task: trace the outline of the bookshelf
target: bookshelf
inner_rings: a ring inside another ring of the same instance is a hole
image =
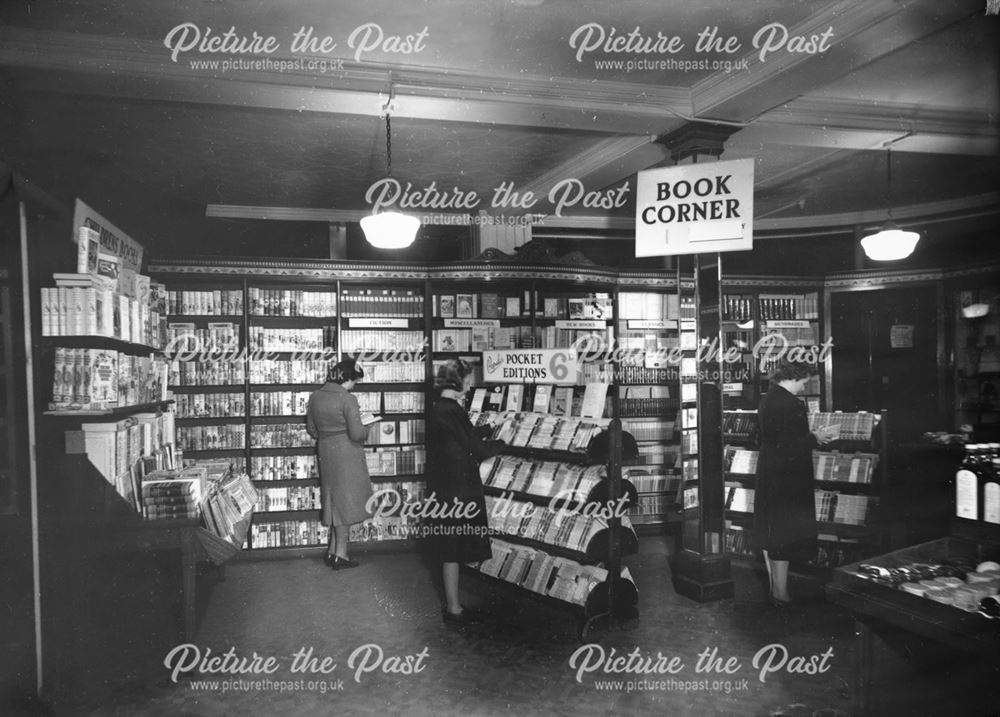
[[[817,411],[826,405],[823,392],[823,372],[830,350],[822,331],[821,281],[776,280],[765,277],[724,278],[721,313],[722,331],[721,341],[725,356],[723,375],[723,399],[725,409],[754,409],[768,388],[767,371],[782,356],[791,356],[797,360],[807,360],[816,365],[818,373],[806,388],[802,397],[810,411]]]
[[[886,485],[887,456],[887,417],[885,411],[877,413],[861,412],[815,412],[809,414],[810,429],[833,424],[841,428],[840,438],[813,451],[813,463],[819,548],[813,563],[814,567],[825,569],[838,567],[877,553],[884,547],[885,531],[879,520],[879,503]],[[753,508],[758,452],[756,448],[756,411],[724,411],[723,429],[725,442],[724,457],[726,496],[725,551],[736,560],[755,562],[749,533],[753,525]]]
[[[680,414],[680,374],[675,358],[680,348],[680,296],[674,288],[655,291],[620,290],[617,295],[617,347],[615,370],[619,412],[624,430],[636,439],[638,455],[623,466],[623,475],[636,487],[637,495],[630,518],[640,532],[664,530],[668,524],[679,521],[683,494],[681,477],[677,419]]]
[[[319,482],[314,441],[306,434],[303,419],[310,394],[325,382],[328,364],[351,356],[366,373],[354,392],[363,410],[382,415],[383,420],[373,426],[365,449],[370,474],[377,490],[383,485],[403,486],[409,492],[422,492],[424,411],[426,403],[427,364],[424,280],[411,275],[394,282],[342,275],[321,280],[263,273],[218,282],[214,277],[168,276],[170,314],[167,325],[171,343],[170,386],[180,406],[179,431],[188,456],[203,459],[222,459],[249,473],[259,494],[246,548],[253,550],[318,547],[326,544],[329,530],[320,524]],[[374,541],[398,539],[405,532],[394,518],[385,517],[356,526],[352,540]]]

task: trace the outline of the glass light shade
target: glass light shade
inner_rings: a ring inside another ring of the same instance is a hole
[[[920,238],[917,232],[903,230],[891,225],[887,225],[875,233],[864,237],[860,242],[867,257],[876,261],[890,261],[899,260],[907,257],[912,253]]]
[[[414,242],[420,222],[417,218],[396,212],[383,212],[362,218],[360,224],[367,240],[372,246],[382,249],[401,249],[409,246]]]

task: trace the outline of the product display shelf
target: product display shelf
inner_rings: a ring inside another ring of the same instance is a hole
[[[582,640],[601,618],[614,622],[637,616],[637,591],[628,569],[620,566],[621,557],[638,551],[637,536],[626,514],[635,494],[634,487],[621,485],[621,424],[613,420],[606,430],[591,439],[588,452],[593,458],[607,453],[607,466],[592,461],[565,463],[550,460],[554,452],[529,449],[514,456],[506,446],[499,455],[485,460],[480,466],[487,498],[487,510],[494,539],[494,558],[464,567],[543,600],[572,606]],[[560,491],[556,480],[576,486],[586,485],[586,497],[563,503],[553,502],[552,495]],[[494,427],[493,438],[504,434],[502,421]],[[508,485],[526,482],[525,490],[509,490]],[[530,473],[531,482],[517,476],[522,472]],[[567,458],[569,451],[555,451]]]
[[[768,388],[767,371],[781,356],[810,361],[820,374],[808,384],[802,398],[813,412],[826,405],[823,376],[830,351],[824,351],[822,280],[807,278],[776,279],[772,277],[727,277],[723,279],[721,317],[723,350],[732,351],[726,362],[723,376],[725,409],[749,409],[755,407]]]
[[[634,475],[645,484],[638,492],[629,518],[640,533],[659,532],[680,521],[681,491],[677,458],[679,446],[676,419],[680,410],[679,372],[675,359],[679,346],[680,310],[677,290],[639,291],[619,289],[614,294],[617,320],[614,375],[618,412],[623,422],[623,428],[635,437],[642,462],[637,465],[626,464],[623,469],[626,475]]]
[[[875,552],[884,546],[887,529],[881,522],[878,503],[885,483],[887,436],[886,413],[836,413],[812,413],[812,420],[821,423],[843,423],[848,426],[872,423],[870,437],[833,441],[813,451],[814,483],[818,496],[817,511],[823,510],[823,515],[817,515],[817,528],[820,539],[820,548],[813,566],[825,570]],[[755,425],[748,428],[747,420],[756,420],[756,411],[725,411],[723,424],[726,443],[724,460],[727,495],[726,506],[726,547],[735,560],[761,565],[750,550],[747,532],[753,525],[753,492],[756,485],[757,430]],[[863,511],[863,516],[852,515],[852,507]]]

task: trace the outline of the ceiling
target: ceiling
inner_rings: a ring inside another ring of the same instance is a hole
[[[656,0],[502,0],[409,2],[325,0],[181,0],[169,3],[120,0],[15,1],[0,5],[0,160],[60,205],[80,197],[160,256],[198,252],[293,254],[307,237],[321,247],[330,221],[355,221],[370,211],[365,190],[386,175],[384,106],[392,93],[392,176],[403,184],[480,197],[477,209],[488,209],[494,190],[503,184],[544,197],[529,211],[547,215],[535,231],[616,237],[629,251],[634,203],[606,211],[575,206],[554,217],[545,196],[561,180],[578,179],[588,191],[634,184],[637,170],[674,163],[663,138],[699,122],[726,130],[723,159],[755,158],[755,236],[799,240],[882,223],[889,206],[898,222],[916,224],[933,242],[995,242],[999,213],[1000,16],[985,14],[985,0],[704,0],[698,3]],[[767,26],[815,39],[812,53],[759,49]],[[220,36],[231,28],[236,39],[273,37],[277,48],[231,46],[217,53],[185,41]],[[291,42],[310,27],[317,44],[293,53]],[[197,66],[198,61],[257,62],[247,69]],[[695,47],[706,28],[715,28],[716,46]],[[450,230],[425,227],[424,244]],[[891,197],[887,187],[888,147],[891,151]],[[682,47],[663,50],[672,37]],[[326,35],[335,48],[317,46]]]

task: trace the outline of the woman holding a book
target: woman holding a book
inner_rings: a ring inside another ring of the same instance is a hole
[[[443,563],[442,574],[446,605],[443,615],[445,623],[462,625],[478,621],[472,609],[464,609],[459,598],[459,564],[484,561],[492,557],[484,493],[479,471],[479,462],[499,451],[500,442],[485,440],[482,431],[473,427],[465,408],[465,396],[471,385],[471,365],[457,358],[439,367],[434,383],[435,399],[429,411],[426,440],[427,454],[425,473],[429,498],[425,501],[431,508],[428,526],[437,558]]]
[[[817,547],[817,528],[813,480],[812,449],[835,438],[835,429],[828,427],[810,432],[805,404],[799,398],[814,371],[808,364],[781,360],[772,370],[770,388],[759,404],[758,421],[760,447],[754,510],[754,535],[757,549],[762,550],[769,577],[771,602],[779,607],[792,602],[788,590],[789,561],[806,562],[815,558]]]
[[[351,359],[340,362],[330,368],[326,383],[310,396],[306,415],[307,431],[317,442],[322,504],[322,522],[330,528],[330,534],[325,563],[335,570],[359,566],[358,562],[348,557],[348,546],[351,526],[371,517],[366,504],[373,491],[363,448],[369,429],[363,420],[358,400],[351,392],[364,373]]]

